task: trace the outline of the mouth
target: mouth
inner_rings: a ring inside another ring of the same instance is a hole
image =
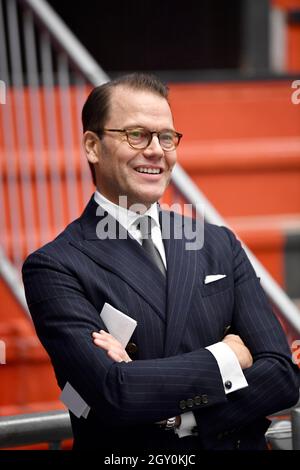
[[[162,172],[163,174],[163,169],[159,167],[151,166],[139,166],[134,168],[134,170],[138,173],[146,175],[152,175],[156,176],[161,174]]]

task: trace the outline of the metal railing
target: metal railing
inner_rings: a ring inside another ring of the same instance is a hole
[[[291,412],[292,432],[292,446],[293,450],[300,450],[300,406],[293,408],[292,412]]]
[[[4,254],[0,246],[0,278],[2,277],[6,282],[9,287],[13,293],[16,299],[20,305],[25,311],[29,313],[26,301],[23,285],[20,285],[19,273],[17,271],[15,267]]]
[[[108,80],[108,77],[48,4],[43,0],[7,0],[5,4],[0,0],[0,78],[7,82],[7,103],[0,119],[3,139],[2,147],[4,158],[2,164],[6,179],[0,181],[0,204],[7,204],[3,209],[6,216],[1,218],[0,232],[5,256],[11,260],[19,268],[25,256],[49,239],[49,234],[56,234],[71,220],[77,217],[91,193],[90,173],[81,151],[79,114],[82,104],[90,85],[98,85]],[[264,288],[283,316],[296,332],[300,334],[300,312],[286,294],[251,252],[247,251]],[[173,174],[173,184],[184,197],[195,206],[205,206],[205,217],[211,223],[228,225],[178,164]],[[14,290],[23,289],[14,279]],[[24,232],[23,245],[19,240]],[[22,31],[17,27],[22,24]],[[3,277],[6,271],[2,270]]]
[[[12,416],[0,417],[0,448],[8,448],[45,443],[49,443],[49,449],[55,450],[61,448],[61,441],[73,438],[69,413],[65,411],[51,411],[51,412],[27,414]],[[284,410],[283,415],[291,414],[291,421],[276,419],[281,415],[278,412],[266,434],[266,438],[274,450],[300,450],[300,408],[296,407],[291,410]]]
[[[49,449],[55,450],[60,448],[61,441],[73,438],[69,413],[65,411],[50,411],[50,412],[26,414],[12,416],[0,417],[0,448],[8,448],[45,443],[49,443]]]

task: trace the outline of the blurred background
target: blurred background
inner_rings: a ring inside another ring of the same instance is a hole
[[[300,335],[300,227],[300,0],[188,0],[176,2],[169,0],[129,0],[69,2],[62,0],[0,0],[0,342],[0,416],[63,409],[50,363],[35,334],[26,306],[20,275],[22,263],[28,254],[57,235],[67,224],[81,213],[93,190],[89,169],[81,148],[81,107],[91,88],[125,72],[146,71],[155,73],[168,84],[176,127],[184,136],[179,148],[178,170],[164,198],[167,203],[198,202],[204,204],[208,221],[228,224],[253,252],[255,265],[291,345]]]

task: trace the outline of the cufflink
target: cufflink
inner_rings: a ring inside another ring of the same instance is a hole
[[[166,420],[165,429],[165,430],[169,431],[167,430],[174,430],[176,426],[176,417],[171,417]]]
[[[227,390],[231,389],[232,385],[232,382],[228,380],[229,381],[227,381],[224,383],[225,387]]]
[[[170,430],[174,430],[179,426],[181,421],[179,417],[172,417],[157,423],[161,429],[168,431]]]

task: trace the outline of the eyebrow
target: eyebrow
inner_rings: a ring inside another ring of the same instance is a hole
[[[155,132],[170,131],[175,132],[177,131],[173,128],[167,127],[162,128],[162,129],[157,131],[156,129],[154,130],[153,130],[148,127],[144,125],[136,124],[131,124],[133,125],[129,125],[123,126],[123,129],[139,128],[144,129]]]

